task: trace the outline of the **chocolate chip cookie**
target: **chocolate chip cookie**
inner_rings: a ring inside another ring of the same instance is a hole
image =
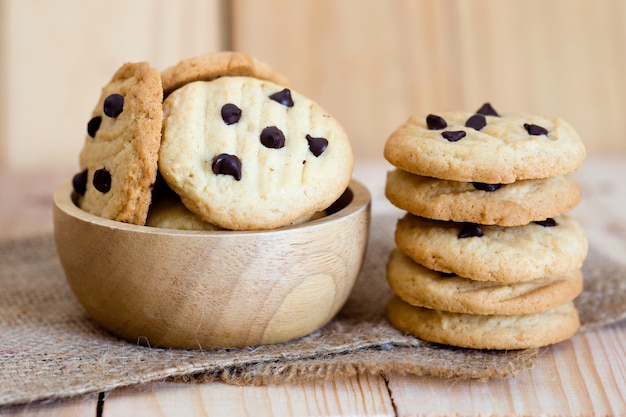
[[[391,253],[387,266],[387,280],[393,292],[408,304],[431,309],[456,313],[474,314],[509,315],[529,314],[547,310],[571,301],[581,293],[583,286],[582,274],[580,270],[572,270],[560,276],[552,276],[516,283],[471,280],[457,275],[430,270],[418,264],[395,248]]]
[[[512,183],[519,180],[548,178],[567,174],[582,166],[586,153],[584,145],[575,129],[563,119],[556,117],[550,118],[522,113],[500,114],[487,104],[473,113],[461,111],[429,115],[425,117],[412,117],[389,136],[384,146],[384,156],[394,166],[414,174],[462,182],[478,182],[490,184]]]
[[[495,281],[508,283],[526,281],[549,276],[559,276],[581,267],[587,253],[588,245],[586,235],[579,223],[567,215],[563,215],[522,226],[504,227],[430,220],[408,214],[398,221],[395,233],[395,241],[398,248],[416,262],[430,269],[442,272],[453,273],[465,278],[482,281]]]
[[[388,304],[387,317],[393,326],[406,333],[412,334],[426,341],[466,348],[504,350],[536,348],[550,345],[571,338],[580,327],[578,312],[571,301],[552,309],[532,314],[514,315],[477,315],[445,312],[412,306],[395,296]]]
[[[164,102],[163,138],[159,156],[160,172],[167,183],[181,198],[186,207],[207,222],[230,230],[274,229],[328,208],[345,190],[351,178],[354,163],[351,146],[347,136],[340,124],[316,103],[294,91],[269,81],[242,76],[238,77],[222,77],[208,82],[198,81],[187,84],[171,93]]]
[[[519,226],[565,213],[572,209],[580,202],[581,196],[580,186],[570,175],[536,180],[522,180],[509,184],[492,184],[451,181],[416,175],[399,169],[388,172],[385,191],[385,195],[392,204],[417,216],[439,220],[476,223],[488,225]]]
[[[168,96],[174,90],[188,83],[195,81],[208,81],[225,76],[247,76],[266,80],[283,85],[287,85],[288,81],[286,77],[276,72],[267,64],[241,52],[225,51],[206,54],[182,60],[176,64],[162,71],[162,78],[164,95]]]
[[[151,199],[151,190],[156,178],[158,154],[161,138],[162,116],[162,99],[163,93],[160,72],[144,62],[124,64],[114,75],[110,82],[104,87],[98,102],[87,125],[87,133],[79,158],[80,172],[73,177],[74,189],[79,196],[78,203],[83,210],[105,218],[140,225],[145,223]]]

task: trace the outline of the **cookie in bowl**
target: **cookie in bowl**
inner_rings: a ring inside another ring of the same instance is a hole
[[[87,125],[87,132],[79,158],[80,172],[73,177],[74,190],[80,195],[78,203],[83,210],[105,218],[135,224],[144,224],[151,201],[152,188],[156,180],[158,156],[161,140],[162,116],[162,89],[160,72],[145,62],[124,64],[114,75],[112,79],[102,90],[100,98]]]
[[[343,193],[351,178],[354,162],[350,142],[342,126],[318,104],[296,92],[278,84],[249,77],[223,77],[207,82],[192,82],[174,91],[164,102],[163,138],[159,154],[159,170],[166,182],[180,197],[186,207],[205,221],[230,230],[257,230],[278,228],[325,209]]]

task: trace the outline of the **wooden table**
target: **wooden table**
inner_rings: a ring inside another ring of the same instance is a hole
[[[59,402],[0,407],[0,416],[98,416],[113,417],[134,416],[299,416],[394,416],[459,415],[464,416],[487,415],[626,416],[626,321],[596,331],[579,334],[570,340],[552,347],[539,357],[533,370],[511,379],[486,381],[459,381],[391,374],[380,376],[363,375],[338,381],[261,387],[238,387],[216,382],[203,384],[155,383],[70,399]],[[583,187],[583,202],[570,213],[581,222],[587,231],[591,244],[616,260],[626,263],[626,156],[592,156],[575,175]],[[49,173],[0,173],[0,191],[3,199],[0,208],[0,238],[16,238],[52,232],[51,211],[51,191],[73,173],[68,171]],[[372,215],[388,214],[398,211],[384,199],[385,172],[391,167],[381,160],[358,160],[354,177],[367,185],[372,194]]]

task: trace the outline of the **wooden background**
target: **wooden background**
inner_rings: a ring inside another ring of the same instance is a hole
[[[626,153],[626,0],[237,0],[108,0],[0,0],[0,170],[75,169],[87,121],[101,88],[124,61],[148,60],[160,70],[188,56],[232,48],[255,56],[289,77],[292,88],[316,100],[343,123],[353,142],[357,157],[381,157],[386,136],[412,114],[419,115],[453,109],[475,109],[488,100],[501,112],[522,111],[561,116],[575,125],[591,153]]]

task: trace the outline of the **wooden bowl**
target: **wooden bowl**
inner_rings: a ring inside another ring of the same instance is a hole
[[[97,217],[78,208],[73,198],[71,182],[64,183],[54,192],[54,231],[58,254],[70,287],[89,315],[109,331],[131,342],[150,346],[197,349],[242,347],[282,342],[309,334],[326,324],[343,306],[361,268],[367,243],[370,212],[370,194],[363,185],[353,180],[344,194],[331,208],[328,216],[301,224],[268,231],[183,231],[132,225]]]

